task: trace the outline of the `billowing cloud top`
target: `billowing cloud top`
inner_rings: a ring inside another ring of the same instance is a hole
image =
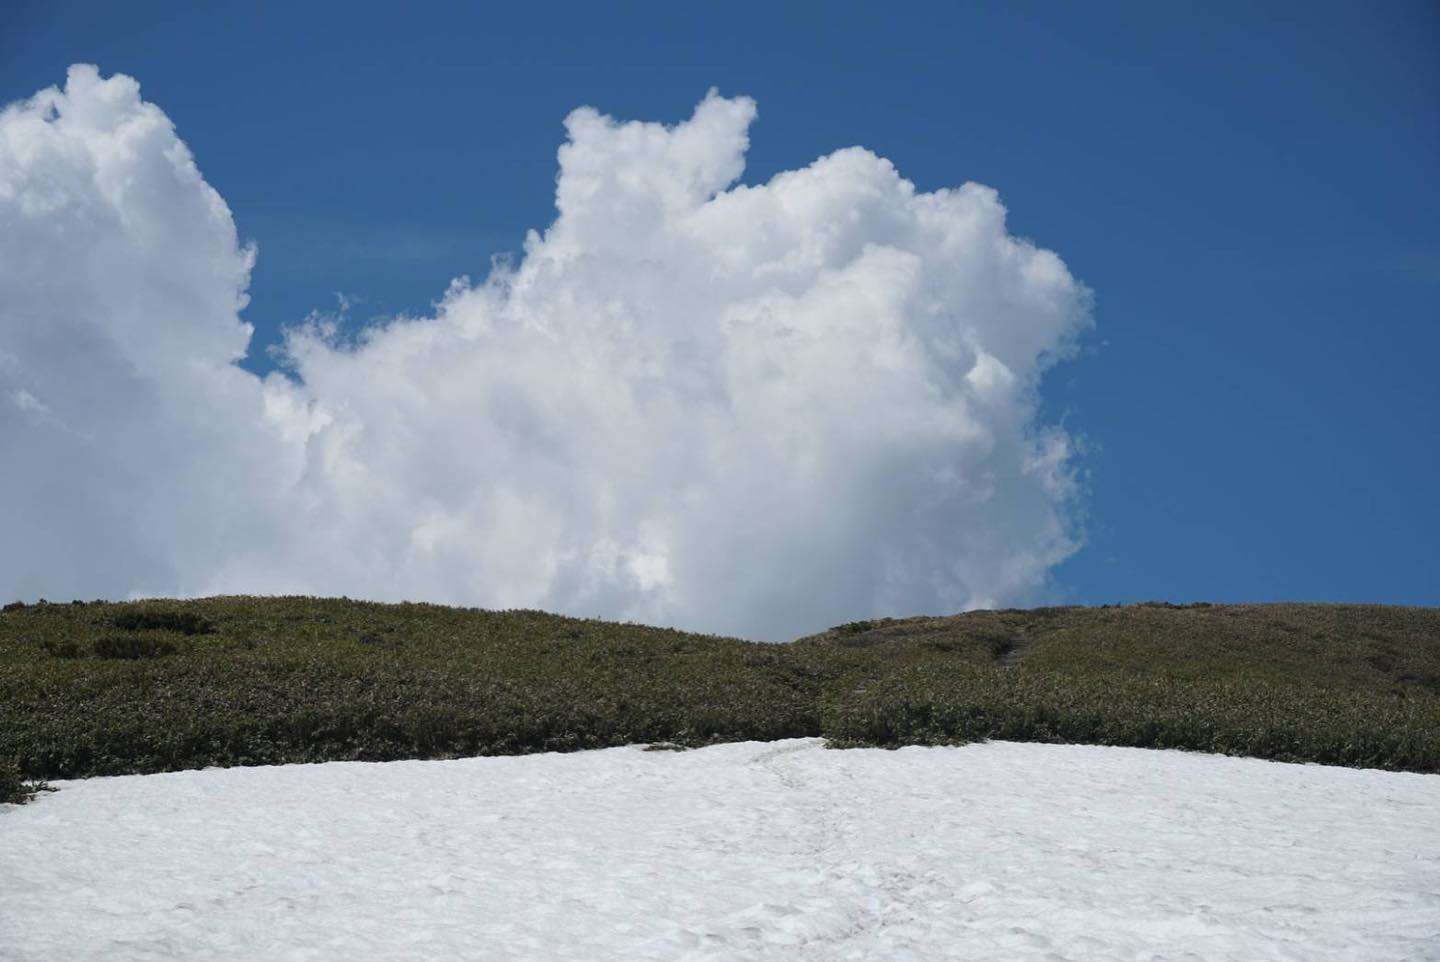
[[[995,191],[977,184],[921,194],[882,157],[850,147],[758,186],[739,185],[755,103],[710,93],[683,124],[621,123],[585,107],[567,118],[553,225],[527,238],[523,257],[474,286],[457,280],[430,317],[399,320],[343,342],[332,325],[311,320],[286,336],[289,373],[260,379],[235,366],[252,333],[240,316],[254,256],[163,112],[142,100],[135,80],[78,65],[66,81],[0,113],[0,492],[6,550],[0,553],[0,596],[309,592],[560,610],[778,640],[865,615],[947,611],[1034,599],[1045,590],[1048,570],[1074,550],[1072,458],[1065,433],[1037,424],[1037,380],[1087,323],[1086,294],[1055,255],[1010,236]]]

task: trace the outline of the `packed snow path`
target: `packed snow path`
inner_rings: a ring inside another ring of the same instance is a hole
[[[0,806],[0,957],[7,959],[756,959],[1440,959],[1440,777],[1290,765],[1175,752],[1001,743],[956,748],[836,751],[802,740],[728,745],[682,753],[619,749],[563,755],[378,764],[348,763],[190,772],[69,782],[27,807]]]

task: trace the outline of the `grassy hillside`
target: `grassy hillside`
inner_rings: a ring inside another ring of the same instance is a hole
[[[1138,605],[1121,607],[1040,609],[1026,612],[977,612],[949,619],[914,619],[874,625],[857,632],[830,631],[814,644],[956,648],[952,657],[914,657],[882,674],[826,717],[825,735],[842,745],[938,744],[985,737],[1193,749],[1284,760],[1440,772],[1440,610],[1373,606],[1288,605],[1196,606]],[[991,663],[972,653],[988,648]]]
[[[1370,606],[1289,605],[1057,608],[855,623],[781,646],[522,611],[494,612],[416,604],[384,605],[338,599],[229,597],[180,602],[11,605],[0,616],[0,759],[14,759],[25,778],[57,778],[243,764],[452,756],[587,748],[639,742],[704,743],[820,734],[843,746],[956,743],[985,737],[1185,748],[1356,766],[1440,772],[1440,610]]]

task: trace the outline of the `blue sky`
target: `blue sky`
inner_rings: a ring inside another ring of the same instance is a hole
[[[1055,572],[1072,601],[1313,599],[1440,605],[1440,189],[1440,10],[1433,4],[930,4],[890,12],[877,5],[386,5],[358,3],[212,9],[210,5],[11,3],[0,28],[0,91],[8,102],[60,81],[74,61],[136,76],[147,99],[162,106],[260,253],[245,318],[257,327],[248,367],[261,373],[280,328],[347,296],[355,319],[426,312],[454,275],[484,276],[494,254],[519,251],[525,233],[554,219],[555,155],[567,112],[586,103],[616,117],[682,121],[709,87],[759,103],[743,182],[756,183],[852,143],[880,153],[924,191],[975,180],[999,190],[1014,232],[1056,252],[1094,293],[1095,326],[1080,357],[1047,376],[1044,409],[1086,445],[1086,545]]]

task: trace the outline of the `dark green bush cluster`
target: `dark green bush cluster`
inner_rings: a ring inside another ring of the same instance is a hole
[[[183,649],[179,643],[171,639],[142,636],[138,637],[109,635],[95,640],[92,644],[92,650],[95,657],[100,658],[137,659],[162,657],[179,653]]]
[[[23,804],[39,792],[49,790],[49,786],[42,782],[30,781],[24,777],[18,761],[14,759],[0,758],[0,804]]]
[[[501,754],[644,743],[689,747],[722,741],[825,735],[836,745],[936,744],[995,738],[1200,749],[1273,758],[1440,772],[1440,611],[1358,606],[1264,606],[1057,608],[857,622],[787,645],[766,645],[627,624],[570,619],[532,611],[503,612],[306,598],[215,598],[189,602],[23,606],[0,613],[0,758],[19,758],[19,771],[48,778],[158,771],[218,765]]]
[[[216,627],[210,620],[193,611],[175,610],[158,610],[141,607],[123,609],[114,618],[114,627],[128,631],[170,631],[189,636],[212,634]]]
[[[92,646],[70,638],[60,638],[58,639],[47,639],[40,643],[41,649],[51,656],[57,658],[68,659],[83,658],[93,653]]]

